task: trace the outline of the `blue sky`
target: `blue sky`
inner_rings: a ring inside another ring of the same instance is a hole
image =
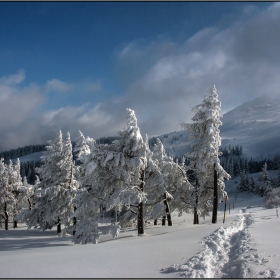
[[[141,131],[150,135],[156,135],[180,129],[180,123],[190,121],[192,115],[191,108],[200,102],[208,90],[215,82],[224,112],[261,94],[279,94],[275,91],[279,85],[279,44],[280,8],[278,3],[256,2],[0,2],[0,116],[2,120],[0,127],[0,151],[30,144],[42,143],[53,138],[59,129],[64,133],[70,131],[73,141],[78,130],[91,137],[96,138],[103,136],[114,135],[125,125],[125,108],[135,109]]]

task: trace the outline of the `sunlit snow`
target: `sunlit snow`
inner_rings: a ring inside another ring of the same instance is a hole
[[[224,223],[224,202],[219,204],[218,224],[212,224],[209,216],[198,225],[192,225],[192,215],[186,214],[178,218],[176,213],[172,213],[173,226],[166,226],[147,224],[145,229],[146,235],[138,238],[136,229],[128,228],[122,229],[117,239],[112,239],[111,235],[101,236],[99,244],[73,245],[70,236],[58,236],[55,229],[45,231],[33,230],[27,230],[25,224],[19,224],[19,228],[13,229],[11,223],[10,230],[5,231],[3,224],[0,230],[0,261],[1,265],[0,278],[33,278],[53,278],[176,278],[180,277],[225,278],[280,278],[279,264],[280,228],[280,218],[277,218],[275,209],[263,209],[263,201],[261,197],[250,194],[236,192],[239,178],[225,182],[231,206],[230,213],[228,204]],[[110,222],[101,219],[100,224],[104,226]]]

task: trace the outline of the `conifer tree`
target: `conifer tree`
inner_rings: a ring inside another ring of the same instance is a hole
[[[146,152],[147,161],[147,165],[145,177],[145,190],[147,194],[147,215],[152,217],[155,220],[161,216],[166,216],[168,221],[168,225],[172,226],[171,211],[177,208],[179,212],[186,211],[191,207],[187,202],[190,196],[192,186],[189,183],[183,166],[174,161],[171,157],[168,156],[161,141],[157,138],[152,150],[153,151]]]
[[[93,141],[89,141],[90,153],[78,159],[82,161],[81,169],[85,170],[84,175],[80,180],[82,185],[81,192],[75,201],[77,202],[77,209],[75,213],[77,217],[77,223],[74,228],[75,234],[72,242],[84,244],[90,242],[97,243],[99,238],[99,231],[107,232],[111,232],[113,238],[117,236],[121,226],[117,220],[111,226],[106,229],[98,227],[98,223],[101,213],[101,204],[106,207],[106,211],[115,210],[121,210],[120,208],[125,207],[136,213],[138,217],[138,234],[144,234],[144,217],[143,204],[146,201],[144,189],[144,174],[146,166],[146,160],[145,145],[139,129],[134,111],[130,109],[126,109],[128,114],[126,127],[118,133],[120,138],[109,145],[98,144]],[[124,224],[132,216],[127,216],[122,221]]]
[[[17,215],[25,205],[26,199],[25,192],[25,188],[23,185],[22,178],[20,172],[20,161],[18,158],[14,164],[13,165],[11,160],[10,160],[8,169],[9,171],[9,183],[13,186],[13,190],[12,192],[16,201],[15,206],[14,204],[12,215],[13,213],[13,218],[14,228],[17,227],[17,221],[16,217]]]
[[[250,177],[249,182],[248,190],[250,193],[254,193],[255,191],[256,185],[255,181],[253,177]]]
[[[22,216],[30,229],[33,225],[36,229],[38,227],[43,230],[50,229],[57,224],[57,231],[61,233],[61,223],[68,226],[74,210],[73,209],[72,201],[75,196],[76,191],[78,187],[78,183],[74,176],[75,176],[75,168],[72,155],[72,146],[69,133],[67,133],[67,138],[65,142],[63,142],[61,130],[60,130],[55,140],[48,141],[49,146],[46,146],[46,150],[41,158],[43,165],[36,169],[41,178],[40,183],[36,185],[34,193],[33,204],[33,208],[22,215]]]
[[[262,168],[262,170],[261,174],[258,179],[260,181],[266,181],[270,180],[270,176],[267,170],[267,162],[265,162]]]
[[[196,176],[195,193],[194,223],[198,223],[198,215],[202,213],[208,213],[211,208],[211,201],[213,198],[213,209],[212,222],[216,224],[217,218],[217,211],[218,201],[227,194],[224,190],[224,178],[229,180],[230,176],[220,165],[219,155],[220,157],[219,148],[221,141],[219,127],[221,124],[220,117],[221,103],[218,99],[217,92],[215,86],[209,91],[209,96],[205,96],[203,102],[192,109],[196,113],[192,119],[194,123],[190,124],[183,124],[181,125],[191,133],[190,139],[194,141],[191,152],[187,154],[190,159],[190,169],[194,171]]]
[[[13,193],[13,188],[12,179],[14,175],[13,172],[13,166],[11,162],[11,160],[8,166],[5,164],[3,158],[0,161],[0,215],[4,218],[5,224],[5,230],[8,230],[8,227],[9,217],[14,215],[14,209],[16,205],[16,199]]]
[[[264,203],[265,207],[270,209],[273,208],[278,208],[280,205],[280,188],[276,188],[268,192],[264,198]]]

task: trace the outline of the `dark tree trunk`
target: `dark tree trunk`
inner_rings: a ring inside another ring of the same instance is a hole
[[[9,216],[7,210],[7,205],[5,201],[4,205],[4,209],[5,221],[5,230],[8,230],[8,220]]]
[[[154,220],[154,225],[157,225],[157,219]]]
[[[163,216],[162,219],[162,226],[165,226],[166,224],[166,216]]]
[[[218,205],[218,183],[217,185],[218,180],[216,179],[218,179],[217,172],[215,169],[215,163],[214,165],[214,191],[213,208],[212,219],[212,223],[217,223],[217,219]]]
[[[193,224],[199,224],[199,217],[197,213],[197,211],[195,208],[194,215],[194,220]]]
[[[166,213],[168,224],[168,226],[172,226],[172,221],[170,211],[169,204],[167,200],[167,196],[165,192],[164,195],[164,203],[166,207]]]
[[[76,225],[77,219],[76,221],[76,217],[73,217],[73,225]],[[75,212],[77,208],[75,205],[74,208],[74,212]],[[73,230],[73,234],[74,236],[76,231],[74,230]]]
[[[29,198],[28,197],[29,210],[33,209],[32,208],[31,202]]]
[[[138,206],[138,224],[137,222],[138,228],[138,235],[143,234],[144,234],[144,219],[143,202],[140,202]],[[144,190],[144,185],[145,175],[145,171],[143,168],[141,176],[141,181],[140,188],[143,193]]]
[[[57,232],[57,233],[61,233],[61,225],[59,217],[58,219]]]
[[[196,184],[195,195],[196,197],[194,211],[194,219],[193,224],[199,224],[199,220],[198,213],[197,208],[198,210],[198,182],[196,177]]]

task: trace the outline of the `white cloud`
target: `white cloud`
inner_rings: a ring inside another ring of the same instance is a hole
[[[24,71],[22,70],[17,74],[4,77],[0,79],[0,120],[1,118],[0,127],[0,138],[1,136],[0,150],[16,148],[23,143],[29,143],[33,144],[33,138],[36,142],[36,131],[32,129],[34,121],[36,122],[36,110],[44,103],[45,98],[38,86],[32,84],[26,87],[19,87],[19,84],[25,80]],[[36,127],[37,131],[38,127]]]
[[[0,118],[6,121],[0,123],[1,147],[14,148],[19,145],[39,143],[53,138],[60,128],[65,134],[69,130],[73,139],[79,129],[86,135],[96,138],[103,136],[115,135],[125,125],[126,117],[125,108],[135,109],[142,134],[156,135],[180,129],[180,122],[190,121],[193,114],[191,110],[195,105],[201,102],[203,97],[215,82],[221,102],[223,113],[250,99],[262,94],[279,95],[280,81],[280,33],[280,7],[279,3],[273,3],[267,10],[261,11],[249,5],[242,13],[239,20],[226,27],[217,26],[205,28],[181,44],[164,38],[154,42],[134,41],[116,52],[116,58],[115,71],[121,82],[125,92],[123,96],[95,104],[74,105],[62,107],[57,110],[39,113],[38,109],[45,99],[43,93],[47,88],[61,92],[79,94],[78,90],[98,93],[101,88],[101,81],[86,81],[68,84],[57,79],[50,80],[42,87],[31,85],[20,90],[17,85],[24,79],[24,70],[17,74],[0,79],[0,97],[1,103]]]
[[[45,86],[48,93],[48,91],[51,91],[66,92],[72,89],[72,85],[68,84],[65,82],[61,81],[57,79],[53,79],[49,81],[48,80]]]
[[[0,83],[2,86],[5,85],[7,86],[10,85],[20,84],[25,78],[25,71],[21,69],[22,70],[19,70],[17,74],[9,75],[10,76],[5,76],[0,79]]]
[[[157,56],[151,65],[144,65],[136,63],[155,53],[160,53],[160,42],[145,46],[145,52],[140,53],[143,47],[134,42],[123,49],[117,63],[121,65],[122,59],[125,66],[135,63],[135,68],[140,67],[143,71],[138,71],[141,75],[134,75],[132,65],[132,73],[129,79],[130,71],[124,71],[125,79],[128,83],[123,87],[127,89],[126,95],[123,99],[124,106],[130,105],[138,110],[140,118],[146,120],[144,113],[150,116],[149,120],[141,123],[143,131],[152,134],[156,134],[179,129],[179,123],[183,121],[190,121],[193,114],[191,110],[194,105],[201,102],[208,89],[215,83],[217,87],[222,106],[223,112],[227,111],[261,94],[280,94],[277,90],[280,86],[280,32],[280,12],[279,5],[272,4],[269,9],[262,11],[249,4],[241,15],[240,20],[225,28],[217,26],[203,29],[192,37],[186,40],[185,45],[180,45],[170,42],[171,48]],[[164,45],[169,45],[165,40]]]

